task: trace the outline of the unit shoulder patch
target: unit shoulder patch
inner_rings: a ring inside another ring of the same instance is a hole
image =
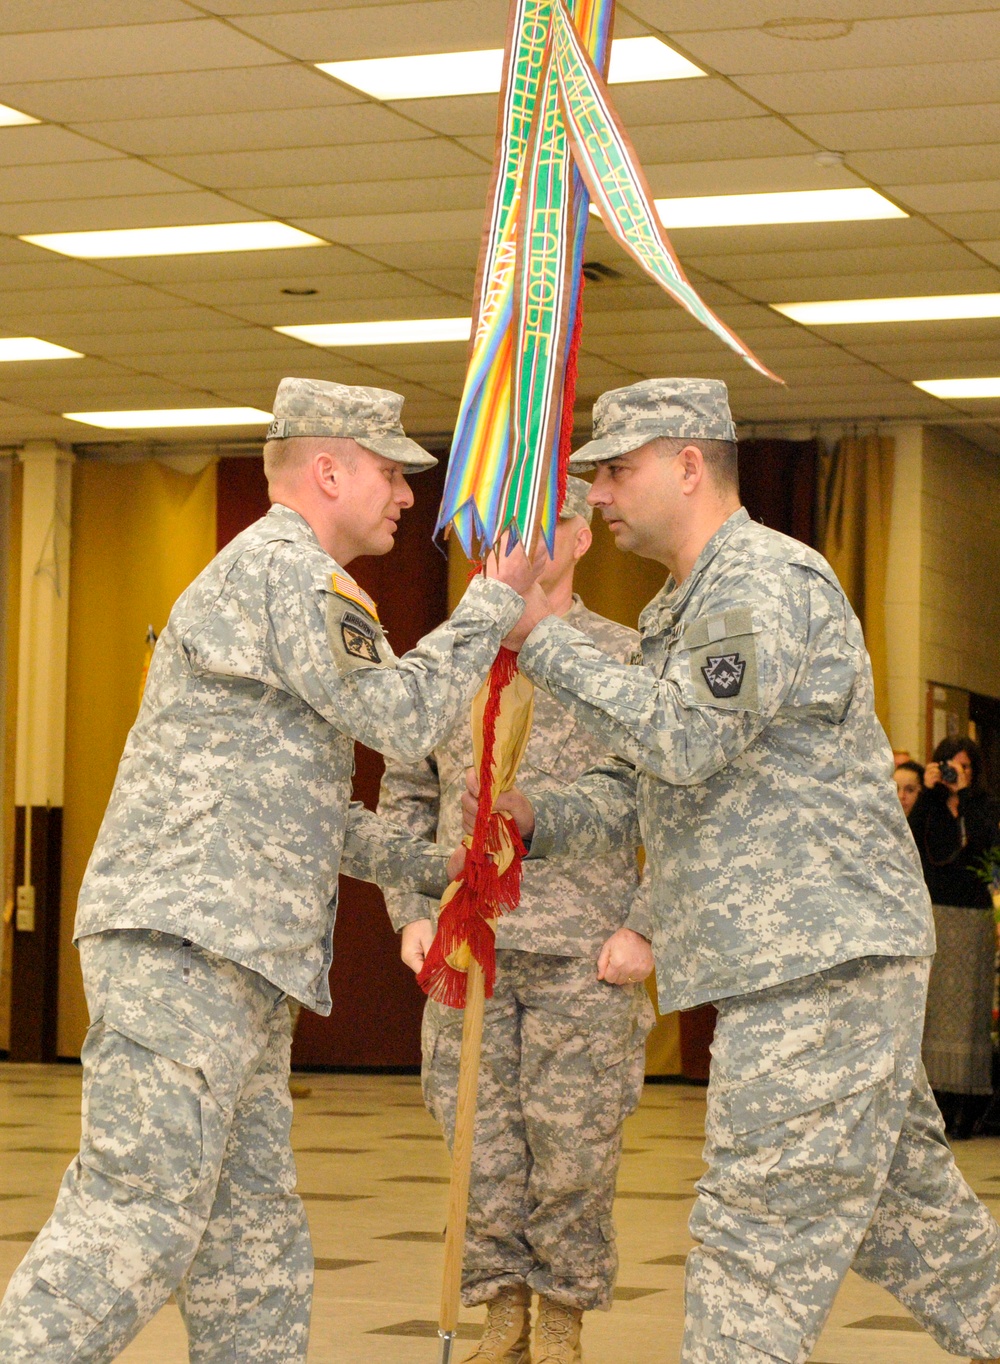
[[[717,699],[738,696],[741,689],[747,665],[738,653],[717,655],[708,655],[701,671],[712,694]]]
[[[345,603],[338,594],[330,597],[327,621],[328,637],[332,654],[340,672],[347,673],[363,667],[387,667],[393,661],[391,651],[379,624],[366,613],[355,609],[345,609]]]
[[[758,636],[760,628],[750,608],[732,608],[723,612],[699,618],[686,624],[679,642],[679,648],[687,657],[694,704],[751,711],[758,709]]]

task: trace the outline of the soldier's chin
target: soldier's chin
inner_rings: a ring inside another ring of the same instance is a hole
[[[393,549],[395,541],[395,524],[390,531],[389,527],[383,526],[372,532],[362,553],[375,556],[387,554]]]

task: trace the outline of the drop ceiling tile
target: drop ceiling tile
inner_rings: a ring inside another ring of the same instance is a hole
[[[408,178],[418,175],[460,175],[480,172],[481,166],[467,151],[442,138],[428,137],[412,126],[403,124],[403,137],[413,136],[415,140],[320,148],[257,151],[157,158],[157,165],[200,184],[221,188],[283,187],[298,184],[326,185],[333,181],[350,182]]]
[[[44,252],[46,259],[0,264],[0,306],[13,292],[22,290],[37,291],[92,286],[98,287],[113,286],[120,282],[117,278],[89,264],[56,256],[52,253]]]
[[[358,273],[382,268],[380,263],[368,261],[357,253],[339,246],[318,246],[271,252],[242,252],[166,257],[132,258],[108,263],[118,274],[153,284],[160,283],[169,288],[174,282],[189,283],[237,280],[271,279],[293,285],[297,283],[310,284],[329,275]]]
[[[742,89],[768,106],[787,114],[820,113],[855,110],[912,108],[916,102],[923,106],[967,105],[995,101],[1000,84],[1000,60],[972,61],[964,62],[941,62],[923,65],[917,73],[912,66],[894,66],[872,69],[797,72],[774,75],[741,77],[739,83]]]
[[[1000,57],[1000,30],[994,9],[975,12],[846,21],[847,33],[821,41],[798,41],[778,36],[777,30],[735,28],[707,33],[685,33],[681,46],[696,61],[702,61],[730,75],[794,71],[874,68],[890,65],[918,65],[939,61],[973,61]]]
[[[997,273],[988,266],[977,269],[954,269],[942,271],[882,272],[875,274],[855,274],[836,277],[825,276],[773,278],[745,284],[746,291],[766,303],[843,298],[863,298],[892,297],[943,293],[990,292],[1000,291]]]
[[[5,169],[13,166],[82,161],[106,160],[115,156],[115,152],[73,132],[47,124],[37,124],[0,128],[0,163]]]
[[[63,330],[56,339],[60,343],[88,354],[122,359],[138,365],[140,360],[131,358],[181,353],[202,358],[207,349],[231,349],[246,345],[252,350],[256,345],[266,346],[266,338],[277,334],[235,323],[235,319],[220,318],[224,326],[212,330],[210,342],[202,335],[195,336],[190,329],[163,331],[154,330],[129,332],[106,330],[95,333],[93,329],[95,319],[91,318],[88,324],[83,322],[79,331]],[[253,345],[247,342],[248,333],[259,333]]]
[[[196,12],[181,0],[46,0],[40,5],[37,0],[5,0],[0,15],[0,33],[46,32],[51,33],[69,29],[190,20]]]
[[[341,244],[355,245],[364,250],[369,244],[413,242],[445,242],[454,237],[467,237],[481,229],[483,216],[481,209],[436,212],[397,213],[373,216],[363,215],[296,219],[296,225],[305,230]]]
[[[471,305],[475,284],[476,275],[474,269],[444,268],[440,269],[419,269],[414,272],[420,279],[436,289],[461,299]]]
[[[1000,161],[1000,141],[976,145],[929,147],[851,153],[850,165],[870,180],[881,185],[918,184],[995,179]]]
[[[20,166],[8,168],[0,179],[0,203],[32,203],[42,201],[109,198],[182,193],[189,189],[185,182],[141,161],[122,157],[101,161],[74,161],[61,164]]]
[[[54,81],[111,76],[126,77],[142,73],[173,72],[270,65],[274,60],[274,53],[247,36],[212,18],[198,18],[172,23],[151,23],[112,27],[73,29],[72,41],[54,41],[45,32],[0,35],[0,70],[17,72],[20,82]]]
[[[1000,102],[982,104],[939,107],[907,108],[846,113],[795,115],[795,125],[824,146],[850,153],[861,150],[946,146],[1000,141]]]
[[[1000,266],[1000,240],[985,240],[983,241],[972,241],[968,243],[969,247],[980,255]]]
[[[628,130],[652,124],[672,125],[693,122],[726,120],[758,116],[763,113],[758,104],[726,82],[718,79],[696,79],[614,85],[610,90],[614,107]]]
[[[922,371],[917,377],[926,377],[928,366],[946,371],[958,372],[963,365],[985,366],[984,373],[996,361],[998,335],[989,338],[945,340],[938,336],[933,339],[915,340],[904,340],[898,336],[879,341],[872,338],[852,338],[851,349],[863,359],[872,363],[911,372]]]
[[[420,131],[409,132],[412,125],[376,103],[358,103],[296,109],[272,110],[162,118],[121,120],[80,124],[80,130],[90,137],[136,155],[155,157],[183,154],[239,152],[373,142],[423,135]]]
[[[495,136],[498,111],[498,98],[496,94],[475,95],[390,102],[388,107],[422,125],[439,133],[450,136]]]
[[[97,335],[117,338],[125,334],[183,335],[191,349],[207,349],[214,345],[213,333],[227,331],[238,323],[233,316],[205,307],[198,307],[174,300],[172,306],[133,311],[116,309],[48,313],[44,319],[45,338],[88,353],[101,354],[100,348],[90,350],[63,339],[68,336],[95,335],[95,326],[101,327]],[[18,327],[39,322],[38,313],[18,314],[8,311],[4,317],[13,334],[20,334]]]
[[[232,22],[244,32],[300,59],[316,62],[428,52],[455,51],[503,46],[506,29],[507,6],[504,0],[415,0],[399,4],[370,4],[337,9],[335,19],[322,10],[286,14],[233,17]]]
[[[977,263],[965,248],[956,243],[941,241],[936,243],[908,246],[859,246],[838,250],[798,251],[696,256],[688,253],[685,258],[686,267],[702,271],[713,278],[735,281],[776,278],[859,275],[889,275],[903,271],[934,271],[977,268]]]
[[[461,313],[461,303],[420,282],[394,272],[389,277],[391,282],[380,289],[359,288],[351,297],[300,300],[282,299],[260,304],[215,305],[228,315],[269,327],[278,326],[445,316]],[[361,276],[362,281],[381,280],[381,276]]]
[[[814,148],[809,141],[777,119],[769,116],[755,118],[680,124],[652,124],[629,130],[639,161],[657,163],[707,160],[727,160],[742,157],[770,157],[812,153]]]
[[[795,13],[796,9],[805,10],[806,15],[853,22],[858,20],[860,11],[867,18],[944,14],[954,11],[987,10],[994,8],[990,0],[862,0],[824,0],[822,6],[810,7],[789,5],[786,0],[628,0],[629,10],[648,23],[676,34],[738,27],[737,21],[748,28],[770,23],[774,24],[803,22],[808,24],[809,19]]]
[[[854,188],[863,183],[848,167],[824,168],[817,166],[813,154],[780,156],[757,155],[753,146],[744,157],[737,159],[682,160],[679,164],[669,164],[676,153],[670,134],[666,132],[659,148],[650,148],[648,156],[642,160],[653,195],[662,197]]]
[[[405,206],[410,211],[475,208],[484,209],[490,176],[485,172],[474,176],[425,177],[418,179],[380,180],[324,185],[309,185],[230,191],[234,198],[260,212],[281,218],[294,218],[396,211]]]
[[[103,316],[108,310],[141,311],[178,307],[178,301],[156,290],[139,285],[116,282],[113,278],[106,278],[101,285],[95,286],[29,288],[7,291],[0,275],[0,327],[8,316],[37,317],[37,326],[42,326],[48,319],[68,313],[76,313],[91,310],[98,316]]]
[[[887,187],[888,192],[901,203],[919,212],[938,214],[965,212],[1000,211],[1000,179],[940,184],[906,184]]]
[[[176,71],[158,74],[93,78],[83,75],[76,79],[27,84],[0,79],[0,100],[35,116],[60,122],[77,123],[94,120],[120,120],[124,110],[136,118],[207,114],[220,116],[229,112],[333,106],[358,102],[359,94],[337,85],[314,69],[283,61],[275,54],[270,54],[269,64],[222,70]]]
[[[316,296],[306,297],[282,294],[282,287],[297,287],[294,283],[288,286],[283,277],[260,279],[237,279],[199,283],[173,283],[171,293],[198,303],[228,309],[251,307],[273,307],[297,313],[287,321],[314,320],[304,314],[334,303],[352,299],[379,298],[391,291],[405,292],[414,283],[397,271],[382,270],[333,275],[310,281],[310,285],[318,290]]]
[[[993,210],[981,212],[938,212],[932,215],[931,222],[939,226],[944,231],[960,239],[967,240],[987,238],[995,239],[1000,238],[1000,211]]]
[[[818,250],[872,243],[893,244],[941,240],[941,233],[931,225],[912,218],[839,223],[783,224],[722,228],[672,229],[668,235],[683,260],[689,255],[740,253],[746,251]]]
[[[365,246],[365,254],[390,266],[405,270],[418,270],[444,268],[460,268],[476,271],[481,244],[480,230],[482,225],[482,214],[479,221],[475,235],[434,240],[408,241],[401,243],[372,243]]]
[[[253,220],[257,215],[209,192],[193,190],[185,193],[143,195],[28,203],[0,206],[0,232],[16,235],[68,231],[77,231]]]

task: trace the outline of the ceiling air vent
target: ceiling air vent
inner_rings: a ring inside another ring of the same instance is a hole
[[[625,278],[624,273],[599,261],[585,261],[582,267],[582,273],[588,282],[595,284],[614,282]]]

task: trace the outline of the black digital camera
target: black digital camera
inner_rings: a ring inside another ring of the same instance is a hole
[[[950,785],[957,785],[959,778],[958,772],[954,765],[946,761],[939,764],[940,778],[943,783]]]

